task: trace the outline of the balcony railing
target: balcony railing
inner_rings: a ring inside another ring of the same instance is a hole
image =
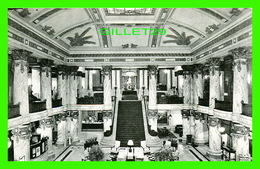
[[[8,119],[10,119],[20,116],[20,105],[18,104],[16,105],[8,105]]]
[[[46,101],[33,101],[35,102],[30,102],[29,105],[29,113],[33,113],[46,110]]]
[[[60,99],[52,100],[52,108],[58,107],[62,106],[62,98]]]
[[[233,103],[229,101],[220,101],[216,99],[215,100],[215,109],[226,111],[232,112],[233,108]]]
[[[208,98],[204,99],[203,98],[199,98],[199,105],[204,106],[209,106],[209,99]]]
[[[252,117],[252,104],[247,104],[242,101],[242,115],[243,115],[247,116]]]

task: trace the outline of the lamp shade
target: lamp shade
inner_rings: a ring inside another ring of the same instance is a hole
[[[133,146],[134,145],[133,140],[128,140],[127,145],[129,146]]]

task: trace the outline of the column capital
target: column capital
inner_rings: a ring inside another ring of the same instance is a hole
[[[215,75],[215,71],[219,71],[220,70],[221,60],[220,58],[209,58],[208,60],[207,58],[206,65],[208,68],[209,66],[209,71],[211,72],[213,76]]]
[[[213,116],[208,116],[208,122],[209,126],[214,127],[218,125],[219,123],[219,119]]]
[[[20,126],[12,130],[12,133],[14,137],[10,138],[13,140],[19,141],[19,139],[26,140],[24,139],[29,139],[31,136],[31,130],[30,125],[23,125],[21,126]]]
[[[182,109],[181,112],[183,120],[184,119],[188,118],[190,115],[190,110],[188,109]]]
[[[44,127],[48,128],[52,128],[53,126],[53,121],[52,117],[48,117],[40,121],[40,125],[42,125]]]
[[[28,57],[31,56],[32,52],[22,49],[15,49],[9,52],[9,53],[11,56],[13,60],[22,60],[27,61]]]
[[[151,76],[152,75],[157,75],[158,71],[158,66],[156,65],[148,65],[148,73],[150,78]]]
[[[244,126],[240,124],[233,124],[233,126],[231,128],[232,133],[236,134],[245,135],[249,133],[249,129]]]
[[[112,66],[110,65],[106,66],[102,66],[102,68],[101,72],[103,76],[111,76],[112,72]]]
[[[242,46],[244,47],[240,47],[230,50],[229,53],[231,55],[234,57],[234,60],[241,59],[245,59],[249,58],[252,54],[252,47],[250,46]]]
[[[110,110],[103,110],[102,112],[103,118],[112,118],[112,111]]]
[[[204,114],[201,113],[197,111],[195,111],[193,115],[194,115],[195,120],[203,120],[204,118]]]
[[[148,117],[154,118],[158,118],[158,110],[149,110],[148,113]]]

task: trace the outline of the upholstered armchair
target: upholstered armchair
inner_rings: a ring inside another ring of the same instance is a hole
[[[151,148],[147,146],[146,141],[141,141],[141,146],[143,149],[144,154],[147,155],[145,154],[150,154],[151,153],[150,149]]]
[[[115,141],[115,145],[112,147],[111,148],[111,152],[109,153],[114,154],[118,154],[118,150],[120,146],[121,142],[119,141]]]

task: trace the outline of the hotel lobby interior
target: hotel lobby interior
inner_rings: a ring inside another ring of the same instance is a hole
[[[8,161],[168,161],[252,161],[252,8],[247,8],[8,8]]]

